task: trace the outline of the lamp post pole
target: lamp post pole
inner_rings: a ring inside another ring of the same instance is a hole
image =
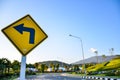
[[[69,36],[79,39],[81,43],[81,47],[83,59],[84,71],[84,75],[86,73],[85,70],[85,65],[84,56],[83,43],[81,38],[70,34]]]

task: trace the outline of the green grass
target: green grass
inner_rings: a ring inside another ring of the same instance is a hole
[[[6,77],[1,79],[0,80],[14,80],[19,76],[14,76],[10,77]]]
[[[88,72],[93,71],[94,72],[95,71],[99,71],[112,70],[120,70],[120,57],[118,58],[116,58],[108,62],[103,62],[105,63],[98,64],[94,66],[92,66],[88,68],[87,67],[87,71],[90,71]]]
[[[106,75],[104,74],[97,74],[99,75],[94,75],[97,76],[102,77],[106,77]],[[109,76],[107,77],[114,78],[120,78],[120,76]]]
[[[74,76],[92,76],[105,77],[116,78],[120,78],[120,76],[106,76],[105,74],[101,74],[91,75],[80,74],[76,74],[75,72],[71,73],[68,73]]]

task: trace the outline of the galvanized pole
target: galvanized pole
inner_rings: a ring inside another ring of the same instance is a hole
[[[74,36],[70,34],[69,36],[79,39],[81,43],[81,46],[83,59],[84,70],[84,74],[86,74],[86,73],[85,69],[86,71],[85,66],[84,55],[83,44],[82,39],[80,37]]]
[[[22,56],[21,62],[21,66],[20,75],[20,80],[25,80],[25,76],[26,68],[26,56]]]
[[[84,69],[84,73],[86,73],[85,68],[85,64],[84,57],[84,53],[83,46],[82,39],[80,39],[81,43],[82,53],[83,57],[83,61]]]

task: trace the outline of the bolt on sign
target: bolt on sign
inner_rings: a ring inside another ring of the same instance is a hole
[[[40,27],[33,19],[30,15],[27,15],[25,16],[11,24],[3,29],[2,30],[2,31],[13,44],[20,52],[23,56],[25,56],[31,51],[38,45],[42,42],[48,37],[47,35]]]

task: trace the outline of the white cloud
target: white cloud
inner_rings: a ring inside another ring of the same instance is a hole
[[[90,50],[93,54],[94,53],[98,50],[94,48],[90,48]]]

